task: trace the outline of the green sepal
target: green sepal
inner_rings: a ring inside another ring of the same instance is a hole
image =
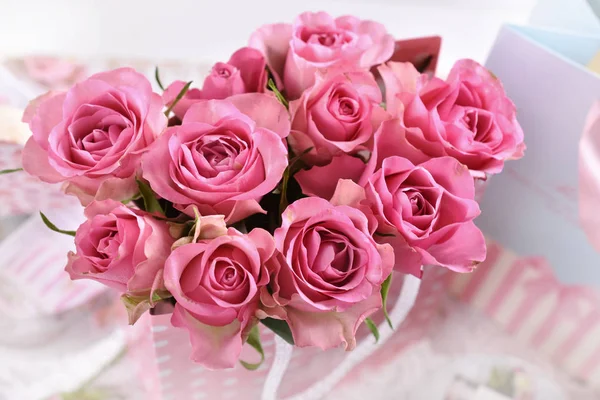
[[[378,329],[376,325],[370,318],[366,318],[364,321],[367,326],[373,335],[376,343],[378,342],[380,338],[380,334]]]
[[[295,344],[291,330],[289,326],[286,321],[278,319],[272,318],[267,318],[260,320],[260,322],[291,345]]]
[[[17,168],[13,169],[10,169],[0,170],[0,175],[9,174],[11,173],[23,171],[23,168]]]
[[[263,348],[260,339],[260,334],[259,329],[257,324],[251,330],[248,337],[246,342],[258,352],[261,358],[258,363],[251,363],[241,360],[240,359],[240,364],[245,368],[249,370],[253,371],[257,369],[261,366],[264,361],[265,357]]]
[[[159,74],[159,69],[157,65],[155,68],[155,79],[157,83],[161,90],[165,91],[165,89],[161,81]]]
[[[392,273],[390,273],[390,274],[382,284],[381,287],[382,307],[385,318],[387,322],[391,329],[394,329],[393,325],[389,316],[387,308],[387,300],[392,280]]]
[[[164,211],[157,199],[153,191],[149,185],[145,182],[141,180],[136,178],[136,182],[138,186],[141,196],[143,200],[145,211],[152,213],[159,213],[164,215]]]
[[[57,227],[46,217],[44,213],[40,212],[39,214],[40,214],[42,220],[47,227],[51,230],[55,232],[71,236],[75,237],[74,236],[76,235],[76,231],[62,230]]]
[[[269,77],[267,85],[268,89],[272,91],[276,97],[279,102],[287,109],[289,108],[289,103],[278,89],[273,79]]]
[[[188,81],[178,94],[174,100],[171,104],[167,109],[164,114],[168,117],[170,113],[178,102],[182,99],[189,89],[192,83],[192,81]]]

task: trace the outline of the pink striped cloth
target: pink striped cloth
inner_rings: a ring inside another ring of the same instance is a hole
[[[60,190],[60,184],[53,185],[42,182],[35,177],[31,176],[24,172],[15,172],[15,173],[0,175],[0,209],[0,217],[14,215],[37,213],[41,209],[63,209],[74,207],[78,204],[77,200],[72,196],[66,196]],[[20,168],[22,166],[21,161],[21,157],[22,145],[0,141],[0,170]]]
[[[556,278],[552,267],[543,256],[521,257],[509,249],[504,248],[492,240],[488,240],[488,259],[471,274],[448,274],[446,282],[451,293],[463,301],[482,311],[501,326],[507,332],[527,343],[552,359],[559,366],[576,378],[586,381],[595,386],[600,388],[600,293],[595,289],[582,285],[565,285]]]
[[[28,300],[41,314],[56,314],[82,305],[102,292],[106,290],[104,286],[92,281],[71,281],[68,275],[64,270],[67,260],[67,253],[74,248],[72,237],[53,232],[45,226],[39,215],[33,215],[14,231],[7,236],[0,244],[0,277],[5,285],[9,285]],[[75,229],[83,219],[81,207],[75,207],[57,211],[47,212],[49,219],[62,229]],[[12,311],[20,313],[21,309]]]

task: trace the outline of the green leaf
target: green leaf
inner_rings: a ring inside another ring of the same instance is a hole
[[[141,316],[146,312],[152,308],[148,296],[137,296],[125,294],[121,295],[121,300],[125,307],[127,311],[129,323],[130,325],[134,325]]]
[[[261,319],[261,323],[283,339],[289,344],[294,345],[294,341],[293,336],[289,327],[286,321],[272,318]]]
[[[171,293],[165,290],[161,291],[155,291],[152,295],[151,299],[152,303],[156,303],[162,300],[171,298],[172,297]]]
[[[161,81],[159,74],[159,69],[157,65],[155,68],[155,79],[157,83],[160,88],[160,89],[164,91],[165,89]]]
[[[127,199],[121,201],[122,204],[126,205],[141,198],[141,193],[138,193],[133,196]]]
[[[151,299],[149,294],[124,294],[121,296],[121,300],[127,310],[129,322],[130,325],[134,325],[141,316],[155,306],[159,301],[171,298],[172,296],[169,291],[164,290],[153,292]]]
[[[145,182],[136,178],[136,181],[142,197],[144,205],[145,211],[150,213],[154,213],[158,212],[164,215],[164,211],[161,206],[156,197],[150,186]]]
[[[314,147],[315,146],[311,146],[302,151],[302,152],[294,157],[290,162],[291,166],[292,165],[297,162],[305,155],[309,153]]]
[[[365,323],[372,333],[375,339],[376,343],[379,341],[380,335],[378,329],[376,325],[370,318],[366,318],[364,322],[366,322]]]
[[[281,193],[279,208],[279,214],[281,215],[288,205],[287,194],[288,186],[290,177],[297,171],[294,171],[293,168],[296,164],[296,163],[300,161],[302,157],[313,149],[313,147],[309,147],[296,156],[291,159],[283,174],[282,182],[280,191]]]
[[[391,329],[394,329],[393,325],[389,316],[387,308],[387,300],[392,280],[392,273],[390,273],[390,274],[382,284],[381,286],[382,306],[383,312],[386,320]]]
[[[23,168],[17,168],[13,169],[10,169],[0,170],[0,175],[8,174],[16,172],[23,171]]]
[[[61,394],[62,400],[104,400],[108,399],[112,395],[105,390],[96,388],[83,388],[74,392],[64,393]]]
[[[278,100],[278,101],[282,103],[286,109],[289,109],[289,103],[278,89],[273,79],[269,78],[267,85],[267,86],[274,94]]]
[[[46,217],[44,213],[41,212],[39,213],[45,225],[51,230],[55,232],[75,237],[76,231],[72,231],[62,230],[58,228]]]
[[[176,104],[182,99],[189,89],[192,83],[192,81],[190,81],[186,83],[186,84],[181,90],[178,94],[175,99],[167,109],[164,114],[168,117],[170,113]]]
[[[290,175],[290,170],[289,165],[284,171],[282,180],[281,189],[281,194],[279,206],[279,214],[282,215],[284,211],[287,207],[288,206],[287,195],[287,191]]]
[[[261,356],[261,360],[257,363],[250,363],[240,360],[241,365],[247,369],[253,371],[259,368],[264,361],[265,357],[263,349],[261,343],[260,338],[260,334],[259,329],[257,324],[251,330],[249,335],[247,339],[247,343],[255,349]]]

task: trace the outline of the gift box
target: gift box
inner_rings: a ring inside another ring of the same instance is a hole
[[[407,277],[402,284],[399,278],[392,287],[389,297],[390,317],[395,323],[395,330],[390,329],[381,314],[374,317],[380,331],[380,338],[377,344],[367,329],[359,331],[357,337],[358,345],[351,353],[339,348],[323,351],[317,348],[294,348],[267,329],[261,328],[261,340],[264,353],[264,361],[257,370],[251,371],[238,364],[234,369],[211,371],[190,361],[191,347],[187,331],[171,327],[169,312],[158,315],[145,315],[138,323],[145,327],[148,335],[145,345],[138,343],[132,356],[136,363],[138,379],[143,382],[148,398],[153,400],[230,399],[238,398],[251,399],[320,399],[344,382],[352,379],[352,371],[372,359],[376,363],[381,362],[382,352],[388,351],[385,342],[400,348],[414,340],[417,332],[422,332],[423,325],[405,330],[405,320],[419,292],[420,283],[415,277]],[[260,358],[257,352],[246,344],[239,359],[255,364]],[[432,293],[429,288],[425,293]]]

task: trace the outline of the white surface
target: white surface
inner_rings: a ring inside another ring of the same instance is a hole
[[[594,14],[588,1],[594,2],[600,6],[599,0],[539,0],[532,12],[529,23],[532,25],[543,27],[550,27],[583,33],[596,34],[600,34],[600,22]]]
[[[440,68],[440,72],[445,73],[456,59],[470,57],[483,62],[501,24],[506,22],[525,23],[536,0],[383,0],[375,1],[345,0],[327,1],[311,0],[295,1],[273,0],[231,0],[227,2],[208,0],[172,0],[168,2],[153,0],[51,0],[0,0],[0,51],[7,55],[18,55],[34,53],[44,53],[86,56],[107,56],[202,60],[226,60],[234,50],[245,45],[251,32],[264,23],[291,21],[295,15],[307,10],[325,10],[334,15],[351,14],[381,22],[398,38],[438,34],[444,38]]]

